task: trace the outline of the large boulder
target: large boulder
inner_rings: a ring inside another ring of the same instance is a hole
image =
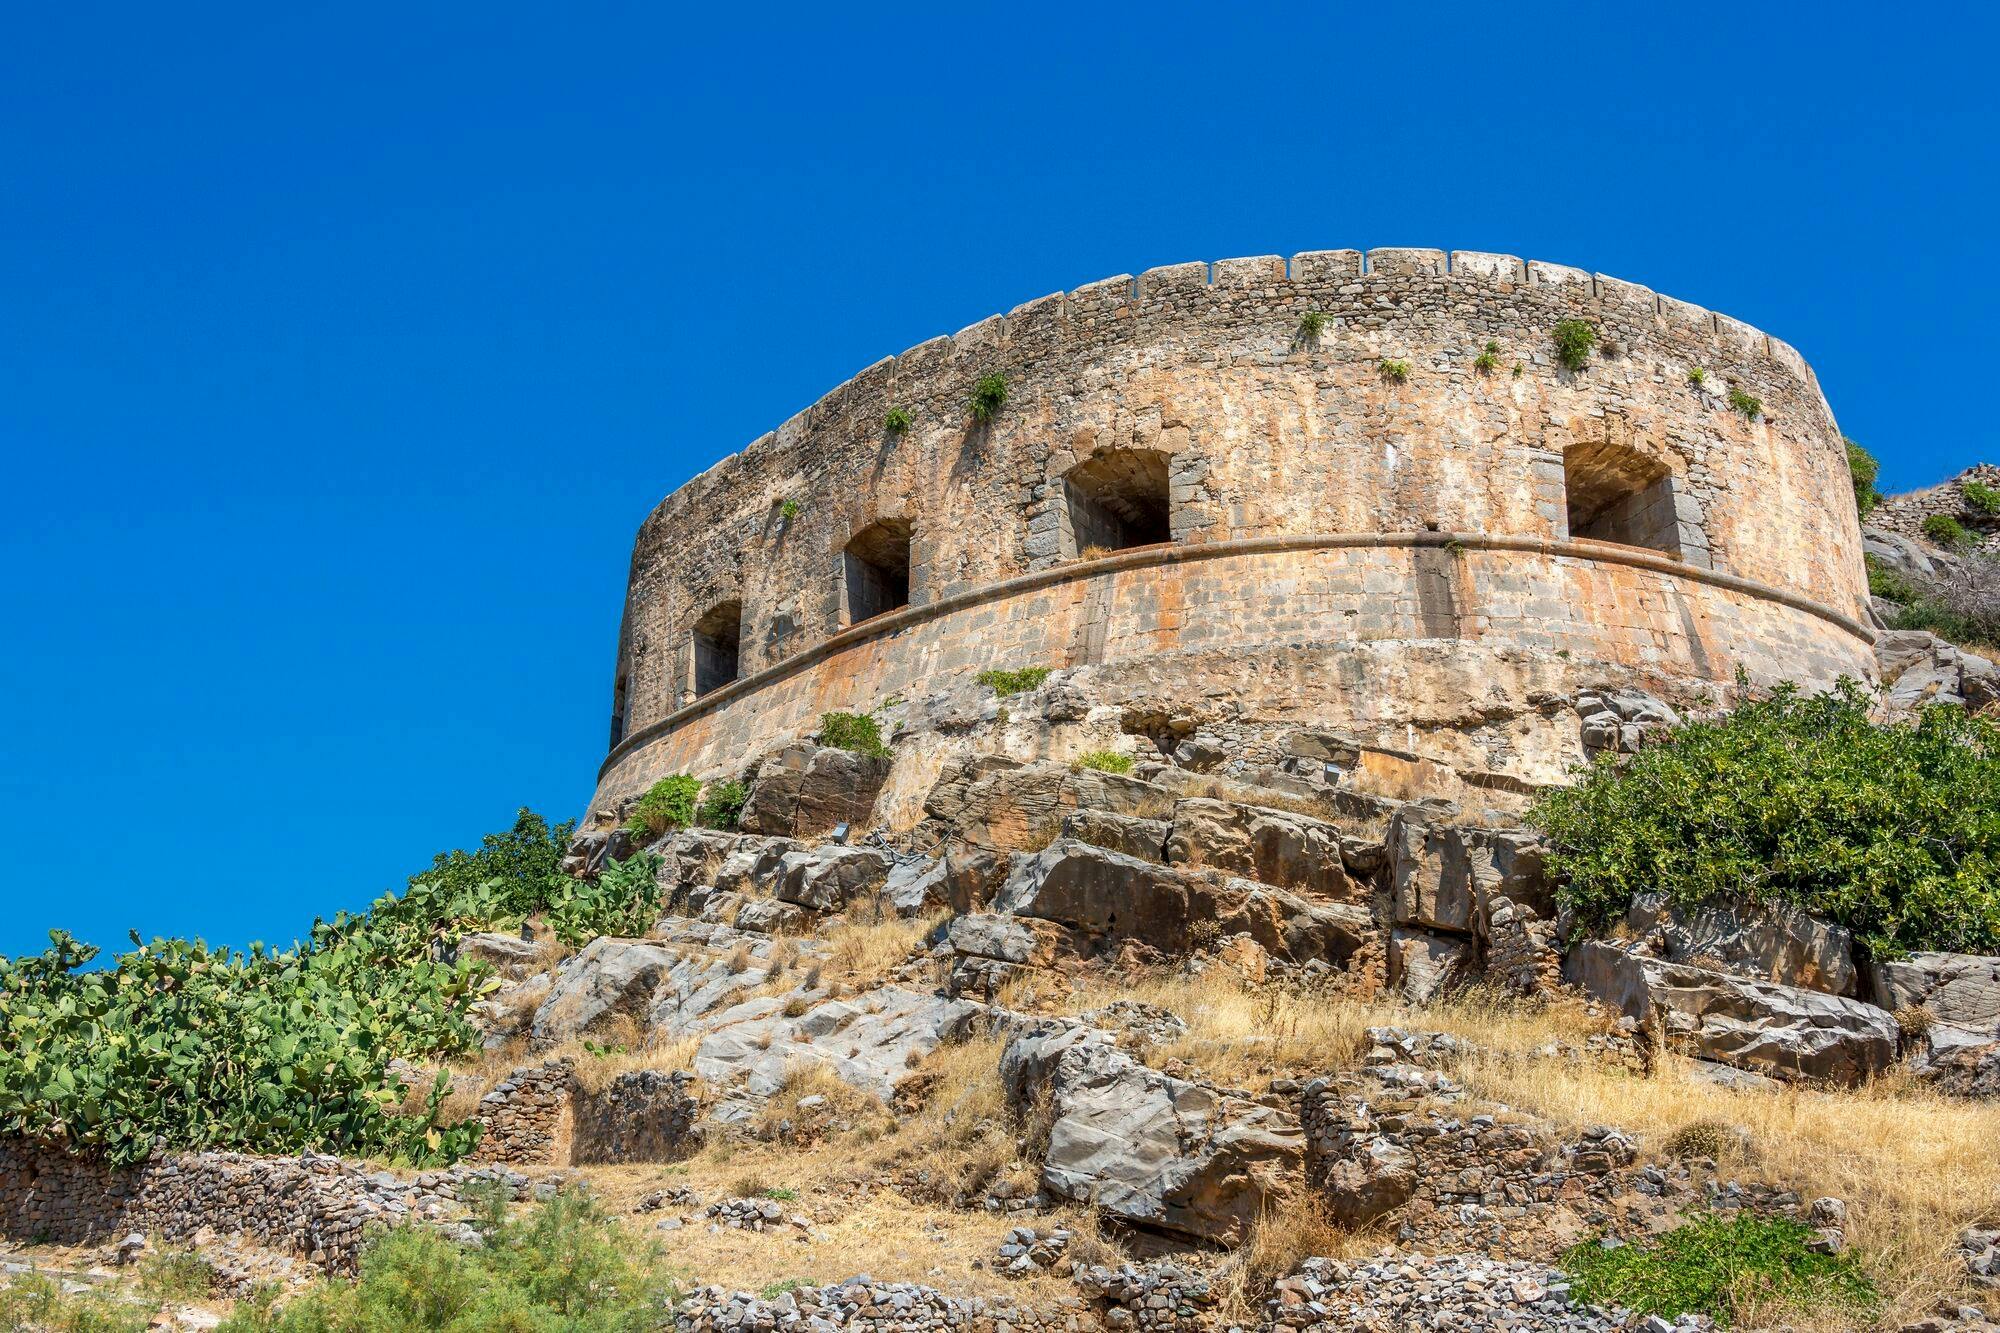
[[[1168,821],[1147,819],[1095,810],[1079,809],[1070,812],[1063,818],[1060,836],[1085,842],[1140,859],[1161,862],[1168,860],[1168,839],[1173,827]]]
[[[953,918],[947,929],[947,938],[953,950],[959,954],[1030,966],[1045,966],[1052,962],[1064,941],[1066,932],[1055,923],[1022,917],[986,914],[968,914]]]
[[[1341,965],[1374,936],[1374,921],[1366,908],[1348,904],[1314,902],[1279,888],[1236,878],[1160,865],[1062,838],[1035,855],[1017,855],[993,905],[995,911],[1063,922],[1100,941],[1138,940],[1167,951],[1188,951],[1209,937],[1247,933],[1266,950],[1296,963],[1316,959]]]
[[[1905,959],[1872,963],[1869,970],[1870,993],[1880,1007],[1893,1011],[1913,1006],[1925,1008],[1933,1021],[2000,1037],[2000,958],[1942,952],[1917,952]]]
[[[893,987],[885,987],[844,1000],[822,1000],[793,1017],[785,1012],[803,997],[758,996],[713,1016],[692,1065],[703,1081],[732,1097],[738,1109],[777,1093],[794,1072],[817,1065],[846,1083],[887,1101],[912,1067],[944,1041],[960,1038],[983,1009],[975,1004]]]
[[[1651,940],[1667,960],[1705,965],[1756,979],[1843,995],[1856,994],[1859,978],[1852,936],[1845,928],[1793,906],[1742,901],[1714,903],[1691,909],[1669,905],[1658,895],[1642,895],[1627,914],[1627,922],[1638,936]]]
[[[1546,846],[1537,835],[1519,830],[1462,825],[1448,822],[1438,808],[1421,803],[1404,806],[1391,822],[1388,839],[1389,881],[1397,924],[1464,933],[1475,933],[1497,896],[1544,916],[1552,915],[1553,890],[1545,871]]]
[[[1367,1102],[1329,1096],[1327,1079],[1307,1084],[1300,1103],[1306,1111],[1306,1178],[1320,1196],[1334,1220],[1348,1226],[1366,1225],[1399,1207],[1414,1197],[1418,1182],[1418,1164],[1414,1153],[1383,1132]]]
[[[1898,1028],[1891,1014],[1871,1004],[1812,990],[1752,980],[1712,969],[1668,961],[1606,941],[1588,941],[1572,950],[1566,967],[1571,979],[1590,995],[1614,1007],[1692,1054],[1781,1078],[1809,1078],[1850,1085],[1887,1068],[1897,1056]]]
[[[1391,934],[1389,957],[1391,983],[1405,999],[1417,1004],[1426,1003],[1465,980],[1476,961],[1473,941],[1398,927]]]
[[[1173,794],[1133,777],[1043,762],[1031,764],[996,755],[980,755],[938,781],[926,798],[926,815],[947,825],[962,843],[1008,851],[1044,846],[1072,810],[1085,809],[1144,819],[1164,819],[1172,814]]]
[[[1358,899],[1366,893],[1345,870],[1340,831],[1330,823],[1283,811],[1241,805],[1210,799],[1187,799],[1175,806],[1171,833],[1166,842],[1166,860],[1195,867],[1212,867],[1268,884],[1345,901]]]
[[[869,823],[877,797],[889,774],[891,761],[832,747],[798,745],[786,748],[760,765],[749,789],[738,825],[746,832],[799,837],[808,837],[828,833],[843,823],[858,827]]]
[[[532,1043],[540,1048],[571,1039],[603,1032],[622,1021],[641,1024],[656,988],[678,958],[676,952],[650,941],[603,937],[593,941],[558,969],[551,991],[536,1012],[530,1030]]]
[[[874,849],[843,846],[825,846],[783,854],[775,895],[779,899],[819,913],[838,912],[852,900],[872,894],[884,886],[891,866],[887,857]]]
[[[1881,707],[1888,716],[1908,714],[1930,703],[1954,704],[1977,709],[2000,700],[2000,667],[1989,659],[1952,644],[1925,631],[1893,631],[1879,636],[1876,646],[1877,665],[1884,690]]]
[[[1298,1173],[1304,1144],[1296,1118],[1285,1112],[1151,1070],[1089,1028],[1015,1037],[1003,1059],[1003,1082],[1024,1112],[1045,1096],[1052,1119],[1042,1185],[1050,1195],[1096,1206],[1125,1223],[1205,1241],[1234,1243]]]

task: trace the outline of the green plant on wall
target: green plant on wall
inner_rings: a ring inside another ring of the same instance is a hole
[[[787,498],[780,503],[778,511],[781,519],[788,523],[796,518],[800,512],[800,505],[795,499]]]
[[[1302,316],[1295,332],[1292,345],[1295,350],[1317,348],[1323,333],[1328,323],[1328,315],[1313,309]]]
[[[701,785],[698,779],[688,774],[676,774],[662,778],[640,796],[633,808],[625,827],[633,835],[649,839],[677,829],[690,827],[695,823],[697,803]]]
[[[1851,477],[1857,510],[1860,516],[1866,517],[1883,498],[1875,486],[1879,471],[1878,461],[1862,446],[1850,439],[1844,439],[1847,462]]]
[[[1072,768],[1076,770],[1088,770],[1118,774],[1129,774],[1135,765],[1135,759],[1132,755],[1106,749],[1087,751],[1072,762]]]
[[[1474,361],[1474,366],[1481,374],[1489,374],[1494,371],[1499,363],[1500,346],[1497,341],[1489,340]]]
[[[977,682],[992,689],[1000,696],[1010,696],[1039,688],[1051,673],[1049,667],[1037,666],[1017,669],[991,669],[981,672],[977,677]]]
[[[1411,363],[1405,359],[1383,358],[1379,364],[1379,371],[1388,380],[1398,383],[1406,381],[1411,373]]]
[[[900,436],[908,432],[912,424],[912,418],[909,412],[901,406],[892,406],[885,415],[884,426],[887,433]]]
[[[872,715],[841,712],[829,712],[822,715],[819,739],[821,745],[850,751],[877,758],[886,758],[891,753],[882,736],[878,722]]]
[[[1944,514],[1931,514],[1923,520],[1921,527],[1923,534],[1940,545],[1954,549],[1960,549],[1970,546],[1974,540],[1973,534],[1953,516]]]
[[[967,406],[975,422],[983,424],[991,421],[1008,399],[1008,384],[1004,375],[995,373],[983,376],[976,382]]]
[[[1573,372],[1580,372],[1587,366],[1598,340],[1598,333],[1593,325],[1581,319],[1566,319],[1557,324],[1551,334],[1557,360],[1567,369]]]
[[[1983,517],[2000,517],[2000,490],[1977,481],[1967,481],[1961,488],[1963,498],[1968,509]]]
[[[1751,420],[1759,418],[1763,412],[1761,400],[1736,387],[1732,387],[1728,394],[1728,403],[1731,408]]]
[[[1708,373],[1704,367],[1693,367],[1688,370],[1687,377],[1689,384],[1699,390],[1704,387],[1707,379]]]

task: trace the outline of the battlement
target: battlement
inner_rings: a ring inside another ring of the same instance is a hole
[[[824,709],[856,709],[986,665],[1087,667],[1203,677],[1190,661],[1225,641],[1240,655],[1308,644],[1328,671],[1450,645],[1466,682],[1491,675],[1494,656],[1546,653],[1698,681],[1865,672],[1866,587],[1841,435],[1811,370],[1793,348],[1737,320],[1601,273],[1495,253],[1383,247],[1169,265],[1046,295],[876,362],[666,497],[639,529],[620,644],[608,785],[628,785],[665,764],[714,772],[804,728]],[[1552,331],[1580,318],[1598,341],[1581,370],[1563,364]],[[1241,661],[1206,688],[1240,694],[1255,670]],[[1005,399],[973,410],[978,385],[1001,376]],[[1403,680],[1379,686],[1411,714],[1417,688]],[[1275,594],[1239,595],[1239,580],[1277,580]]]

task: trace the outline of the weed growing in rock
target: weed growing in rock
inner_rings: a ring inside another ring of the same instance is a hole
[[[2000,517],[2000,490],[1977,481],[1967,481],[1961,488],[1963,498],[1967,507],[1975,513],[1987,517]]]
[[[885,415],[884,428],[887,433],[899,436],[908,432],[912,424],[911,414],[900,406],[892,406]]]
[[[983,376],[976,382],[968,404],[969,410],[975,422],[982,424],[989,422],[995,417],[1008,398],[1008,384],[1004,375],[995,373]]]
[[[1699,390],[1704,387],[1708,376],[1706,369],[1701,367],[1693,367],[1688,370],[1687,377],[1689,384]]]
[[[1135,759],[1132,755],[1106,749],[1087,751],[1072,762],[1072,770],[1091,770],[1119,774],[1129,774],[1135,765]]]
[[[788,497],[781,502],[778,509],[779,515],[782,520],[788,523],[796,518],[801,511],[801,507],[796,499]]]
[[[996,694],[1004,697],[1034,690],[1040,687],[1051,673],[1051,668],[1037,666],[1017,669],[992,669],[981,672],[977,677],[978,683],[994,690]]]
[[[696,822],[706,828],[732,830],[736,829],[743,808],[747,800],[747,792],[743,783],[733,780],[710,783],[705,790],[696,814]]]
[[[1732,387],[1728,394],[1728,402],[1730,407],[1748,419],[1755,420],[1763,414],[1763,406],[1760,399],[1737,387]]]
[[[1411,371],[1411,363],[1404,359],[1383,358],[1379,364],[1379,371],[1388,380],[1398,383],[1406,381]]]
[[[625,828],[636,837],[649,840],[675,830],[694,825],[701,785],[698,779],[686,774],[674,774],[659,780],[640,797],[630,813]]]
[[[1870,594],[1894,605],[1887,618],[1891,629],[1928,631],[1951,642],[1991,656],[2000,648],[2000,559],[1975,549],[1961,552],[1957,568],[1945,577],[1926,579],[1902,575],[1869,556],[1867,560]]]
[[[1293,349],[1313,349],[1318,347],[1322,335],[1328,323],[1328,317],[1325,313],[1316,310],[1306,312],[1301,318],[1293,339]]]
[[[1715,1212],[1692,1220],[1653,1240],[1608,1249],[1589,1241],[1566,1254],[1562,1265],[1574,1278],[1573,1296],[1585,1302],[1624,1307],[1670,1319],[1685,1313],[1709,1313],[1726,1325],[1750,1302],[1775,1300],[1791,1305],[1865,1311],[1880,1303],[1875,1287],[1850,1257],[1818,1254],[1808,1248],[1812,1230],[1792,1219],[1759,1216],[1746,1210],[1732,1214]]]
[[[1500,345],[1497,341],[1489,340],[1473,363],[1476,370],[1483,374],[1490,374],[1496,369],[1499,362]]]
[[[1580,372],[1587,366],[1598,339],[1597,330],[1589,322],[1579,319],[1567,319],[1558,323],[1553,330],[1552,339],[1558,361],[1571,372]]]
[[[872,715],[841,712],[830,712],[822,715],[819,738],[820,745],[847,750],[876,758],[887,758],[890,752],[882,736],[878,722]]]
[[[1529,817],[1551,835],[1551,868],[1566,880],[1561,897],[1587,929],[1607,929],[1642,891],[1660,891],[1673,903],[1691,907],[1730,897],[1789,904],[1832,918],[1857,934],[1877,957],[1931,949],[1986,954],[2000,948],[2000,834],[2000,723],[1945,704],[1927,708],[1910,724],[1881,725],[1869,719],[1870,695],[1845,679],[1829,693],[1807,697],[1789,683],[1717,717],[1685,723],[1622,763],[1606,759],[1584,771],[1576,785],[1543,794]]]

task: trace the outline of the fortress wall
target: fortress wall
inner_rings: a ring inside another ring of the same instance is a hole
[[[690,701],[693,626],[717,604],[741,601],[740,674],[748,676],[823,646],[846,628],[841,551],[856,533],[885,517],[911,524],[911,601],[918,608],[1076,560],[1062,477],[1108,449],[1154,450],[1165,459],[1176,545],[1366,533],[1452,532],[1556,540],[1568,537],[1564,462],[1610,451],[1641,460],[1664,479],[1645,512],[1679,534],[1684,561],[1810,598],[1850,617],[1864,614],[1865,580],[1840,435],[1811,371],[1793,349],[1737,321],[1605,276],[1502,256],[1391,248],[1180,264],[1053,294],[877,363],[669,496],[640,527],[618,654],[624,736],[658,723]],[[1555,364],[1550,330],[1570,316],[1590,320],[1605,341],[1588,369],[1574,375]],[[888,642],[873,649],[884,692],[918,685],[925,668]],[[1004,373],[1010,397],[992,423],[973,424],[966,407],[975,380]],[[1752,421],[1726,405],[1732,386],[1762,399],[1765,415]],[[994,654],[1045,663],[1063,655],[1047,642]],[[1327,317],[1316,346],[1299,345],[1300,318],[1311,310]],[[883,417],[893,405],[913,419],[907,434],[887,432]],[[777,737],[775,718],[741,735],[746,744]],[[1491,340],[1500,366],[1483,374],[1472,363]],[[1410,363],[1400,384],[1381,372],[1384,357]],[[1323,623],[1298,632],[1307,640],[1339,632]],[[1593,655],[1622,651],[1614,634]]]
[[[1873,666],[1868,632],[1832,611],[1679,571],[1665,559],[1575,543],[1517,542],[1491,550],[1473,535],[1455,552],[1442,533],[1393,545],[1364,535],[1348,546],[1259,542],[1185,550],[1157,547],[1118,555],[874,621],[789,664],[705,697],[656,736],[640,736],[606,765],[596,805],[607,806],[670,773],[729,774],[776,738],[809,731],[823,711],[867,711],[887,698],[994,667],[1045,665],[1094,667],[1093,694],[1112,702],[1226,696],[1258,718],[1307,721],[1341,730],[1363,742],[1547,783],[1581,758],[1577,727],[1543,725],[1580,687],[1616,684],[1675,691],[1691,681],[1729,682],[1740,664],[1756,684],[1792,678],[1823,686],[1843,674],[1863,678]]]

